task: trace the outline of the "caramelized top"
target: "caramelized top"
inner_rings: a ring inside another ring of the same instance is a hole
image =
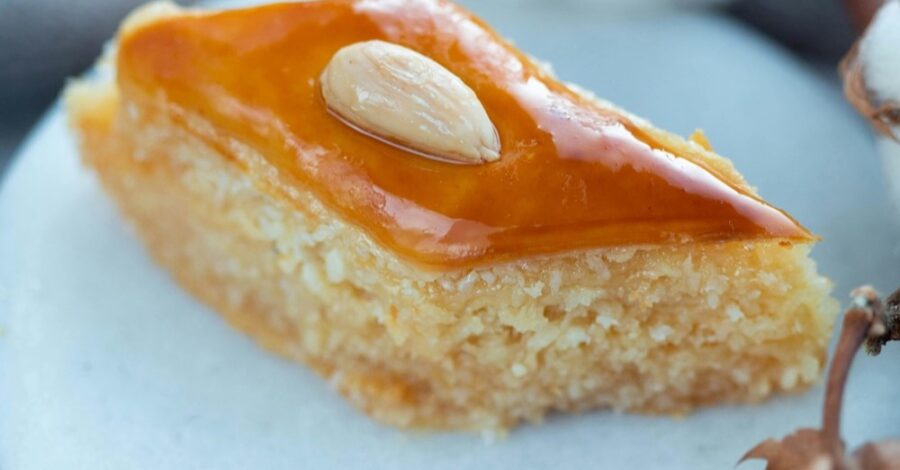
[[[455,267],[589,247],[733,239],[774,238],[806,242],[813,237],[784,212],[766,204],[737,181],[710,168],[696,157],[674,155],[629,119],[571,91],[465,11],[442,0],[327,0],[282,4],[208,14],[188,14],[155,22],[128,33],[119,46],[118,80],[125,93],[134,96],[163,96],[175,105],[210,121],[224,135],[235,137],[257,149],[278,170],[283,181],[313,191],[323,202],[403,258],[438,267]],[[333,54],[344,45],[377,38],[409,47],[441,63],[474,90],[498,130],[502,147],[500,161],[479,165],[461,165],[429,159],[353,130],[327,111],[316,81]]]

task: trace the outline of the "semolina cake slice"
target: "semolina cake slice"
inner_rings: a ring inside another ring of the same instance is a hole
[[[181,285],[265,347],[310,366],[366,414],[391,425],[491,431],[541,419],[549,412],[602,408],[647,413],[682,413],[709,403],[757,402],[773,393],[802,390],[818,378],[837,305],[808,255],[816,238],[784,212],[764,202],[725,159],[712,152],[702,135],[683,140],[559,80],[468,12],[444,0],[323,0],[211,12],[181,10],[168,3],[149,4],[127,18],[98,76],[71,83],[65,100],[84,158],[153,256]]]

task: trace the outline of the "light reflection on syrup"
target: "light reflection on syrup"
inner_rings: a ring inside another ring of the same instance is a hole
[[[532,255],[603,246],[762,238],[807,241],[813,237],[789,216],[752,195],[735,178],[716,172],[697,157],[676,155],[626,117],[566,88],[464,11],[442,0],[324,0],[273,5],[152,23],[120,41],[118,78],[125,94],[154,97],[162,92],[174,105],[203,117],[215,126],[218,135],[238,139],[262,153],[285,185],[313,192],[319,200],[381,244],[406,259],[441,268],[463,267]],[[461,78],[475,92],[496,127],[503,145],[499,161],[481,165],[450,164],[349,126],[326,108],[316,81],[335,51],[347,45],[370,39],[389,40],[427,55]],[[302,150],[316,149],[314,157]]]

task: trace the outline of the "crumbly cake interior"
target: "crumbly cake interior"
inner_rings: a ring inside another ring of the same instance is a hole
[[[279,185],[278,174],[255,150],[223,135],[227,149],[208,144],[216,129],[193,114],[174,122],[163,101],[128,102],[109,83],[76,83],[68,89],[67,102],[84,157],[153,255],[184,287],[266,347],[311,366],[354,404],[382,422],[400,426],[485,430],[502,430],[522,421],[539,421],[549,412],[602,408],[653,413],[682,413],[700,405],[724,402],[757,402],[774,392],[802,390],[817,378],[825,357],[826,343],[837,306],[828,296],[829,285],[808,257],[811,243],[787,244],[774,240],[697,243],[597,249],[449,271],[426,270],[401,260],[340,219],[302,188]]]

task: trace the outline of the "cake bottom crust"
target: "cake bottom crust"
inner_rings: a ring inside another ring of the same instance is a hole
[[[652,413],[683,413],[707,403],[757,402],[775,392],[802,390],[818,378],[837,305],[828,295],[829,283],[817,275],[806,245],[787,246],[773,240],[601,249],[452,272],[430,272],[399,260],[341,221],[309,195],[279,191],[277,172],[236,141],[226,150],[211,145],[201,126],[172,122],[162,105],[121,103],[113,90],[70,89],[69,104],[84,156],[156,260],[189,291],[267,348],[312,367],[355,405],[382,422],[404,426],[498,431],[524,421],[539,421],[549,412],[603,408]],[[252,176],[277,174],[267,181]]]

